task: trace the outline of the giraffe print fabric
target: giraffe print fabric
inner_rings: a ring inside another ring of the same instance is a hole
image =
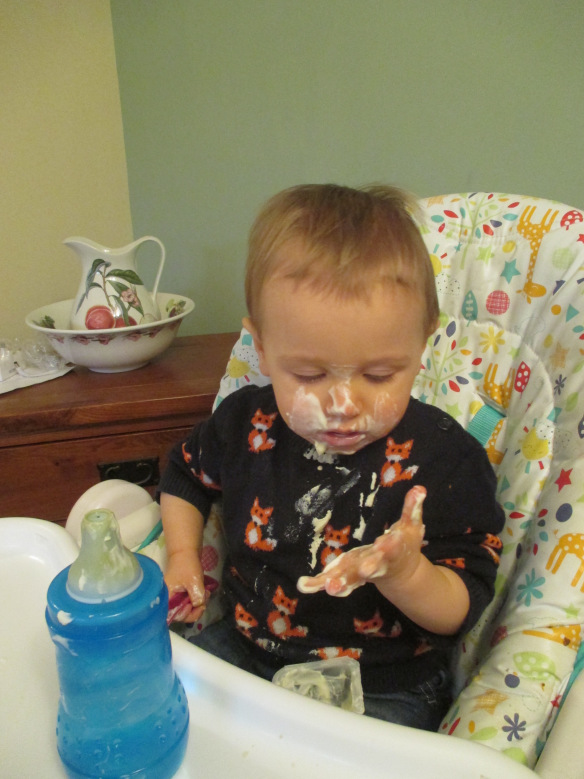
[[[458,684],[462,690],[442,724],[442,732],[486,744],[533,768],[559,709],[581,646],[581,627],[584,620],[584,481],[578,477],[584,469],[584,214],[577,209],[547,200],[497,193],[473,193],[434,197],[422,201],[421,230],[433,263],[441,310],[441,325],[429,341],[415,387],[415,396],[448,412],[484,443],[498,479],[498,498],[507,515],[495,599],[461,646]]]

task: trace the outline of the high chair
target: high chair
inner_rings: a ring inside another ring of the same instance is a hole
[[[584,212],[559,203],[532,197],[480,192],[432,197],[421,201],[420,228],[433,262],[441,311],[439,328],[428,341],[413,395],[448,412],[484,445],[498,479],[498,496],[506,514],[494,600],[477,625],[462,641],[456,668],[455,701],[439,729],[443,734],[482,743],[529,767],[542,777],[579,777],[578,708],[584,695],[584,685],[575,678],[584,658],[580,650],[584,608],[584,487],[581,479],[584,450]],[[250,334],[243,329],[230,358],[215,403],[247,383],[263,385],[270,380],[261,374]],[[218,580],[223,558],[219,508],[207,523],[202,557],[205,573]],[[219,617],[218,602],[212,598],[201,622],[183,631],[187,637]],[[163,537],[140,546],[164,566]]]

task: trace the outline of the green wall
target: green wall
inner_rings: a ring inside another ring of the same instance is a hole
[[[186,294],[196,301],[196,312],[184,322],[181,335],[238,329],[244,309],[242,285],[247,230],[260,204],[275,191],[297,183],[330,181],[355,185],[378,181],[403,185],[420,196],[481,189],[543,196],[584,208],[584,2],[574,0],[298,0],[111,0],[133,220],[135,236],[154,233],[164,241],[169,255],[160,290]]]

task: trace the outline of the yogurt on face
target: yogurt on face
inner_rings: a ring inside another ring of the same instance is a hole
[[[313,392],[308,392],[304,386],[300,386],[296,391],[291,412],[287,414],[287,423],[293,431],[313,444],[318,454],[323,455],[327,450],[343,454],[353,454],[365,445],[383,436],[395,426],[399,420],[396,405],[388,391],[380,392],[375,399],[373,414],[359,415],[359,410],[352,399],[348,378],[330,387],[329,393],[332,402],[326,414],[319,399]]]

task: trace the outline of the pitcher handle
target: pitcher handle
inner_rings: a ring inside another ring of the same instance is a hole
[[[152,297],[156,302],[156,296],[161,275],[165,260],[165,248],[162,242],[157,238],[153,236],[145,236],[135,242],[136,251],[139,246],[148,241],[154,242],[158,244],[161,250],[161,256],[157,273],[152,291]]]

